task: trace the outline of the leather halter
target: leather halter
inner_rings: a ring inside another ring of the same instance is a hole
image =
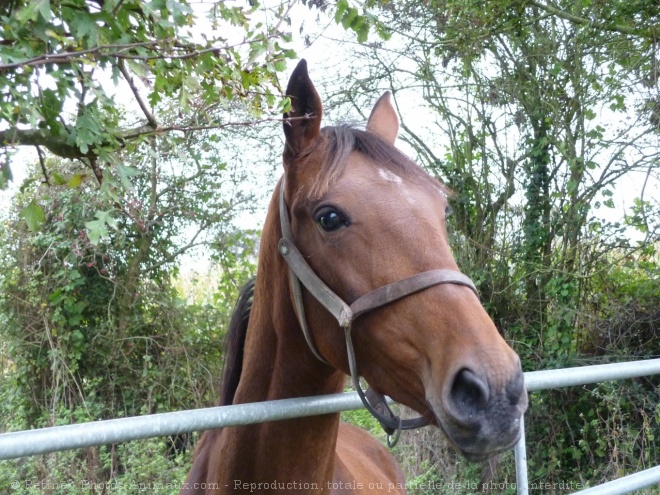
[[[279,242],[278,250],[288,264],[290,281],[296,313],[305,338],[311,351],[316,358],[326,364],[330,365],[319,353],[311,337],[306,320],[300,284],[302,283],[312,296],[332,314],[344,331],[349,365],[353,385],[367,410],[377,419],[387,434],[388,445],[392,447],[396,444],[401,430],[413,429],[430,424],[425,417],[403,420],[391,411],[383,395],[370,388],[365,394],[360,385],[359,378],[351,334],[352,322],[362,314],[433,286],[448,283],[469,287],[478,297],[477,290],[470,278],[457,271],[441,269],[426,271],[376,289],[360,297],[349,305],[338,296],[318,277],[307,263],[293,241],[287,206],[284,197],[285,182],[283,177],[280,184],[279,207],[282,236]]]

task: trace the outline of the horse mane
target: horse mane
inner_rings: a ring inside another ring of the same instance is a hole
[[[422,181],[427,181],[429,177],[426,171],[405,154],[373,133],[359,128],[352,124],[339,124],[341,125],[324,127],[321,131],[325,138],[325,159],[321,167],[321,171],[309,190],[308,199],[318,199],[324,195],[344,171],[350,154],[354,152],[358,152],[388,171]],[[441,187],[446,187],[438,182]]]
[[[234,396],[242,373],[244,349],[249,318],[253,302],[254,292],[255,278],[251,278],[241,289],[233,311],[228,330],[224,341],[225,357],[223,367],[220,389],[220,397],[218,405],[222,406],[233,404]]]

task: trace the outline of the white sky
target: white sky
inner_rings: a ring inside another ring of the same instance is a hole
[[[347,33],[344,29],[298,3],[291,11],[292,21],[291,30],[294,36],[293,47],[301,58],[307,59],[312,80],[326,79],[329,73],[343,61],[350,58],[354,49],[355,34]],[[603,207],[591,212],[597,216],[601,216],[611,221],[617,221],[623,218],[624,211],[632,205],[635,197],[639,197],[645,178],[644,174],[638,173],[622,178],[614,192],[615,209]],[[38,157],[32,147],[24,147],[18,151],[13,160],[12,169],[15,178],[7,190],[0,191],[0,210],[7,208],[11,199],[25,178],[28,163],[35,163]],[[412,100],[409,104],[402,106],[403,118],[407,124],[419,131],[425,125],[418,106]],[[307,29],[322,31],[322,35],[314,38],[313,44],[309,47],[305,47],[302,38],[299,34],[301,24]],[[645,198],[659,198],[660,187],[655,176],[646,185]],[[254,215],[246,215],[242,217],[241,224],[251,227],[260,227],[263,216],[262,212]],[[122,100],[129,101],[121,95],[132,96],[126,86],[117,90],[118,103]],[[202,27],[196,26],[196,32],[203,32],[205,21],[201,20]],[[282,85],[286,86],[288,73],[281,78]],[[296,61],[289,61],[289,73],[295,66]],[[339,43],[335,40],[348,38],[349,42]],[[273,183],[262,187],[273,187]],[[108,86],[112,85],[108,76]],[[265,200],[262,209],[266,207]],[[372,38],[377,35],[371,33]],[[280,146],[279,141],[275,146]],[[320,18],[321,24],[317,23]],[[439,138],[434,136],[435,141]]]
[[[316,37],[313,45],[308,48],[302,47],[302,42],[298,39],[297,51],[301,58],[307,58],[311,78],[324,76],[331,69],[333,64],[340,64],[344,60],[350,59],[355,48],[352,42],[338,44],[337,40],[347,39],[347,32],[333,22],[325,25],[321,36]],[[614,208],[602,206],[598,209],[592,208],[591,215],[606,221],[615,222],[623,221],[625,214],[634,203],[635,198],[639,198],[645,183],[644,196],[645,200],[651,200],[660,197],[660,178],[657,171],[660,165],[657,164],[655,174],[648,178],[644,172],[633,172],[619,179],[613,191]],[[413,90],[405,92],[410,100],[400,106],[402,118],[408,126],[423,136],[429,122],[438,117],[419,105],[420,96]],[[296,12],[296,21],[309,27],[317,25],[307,8],[301,7]],[[621,114],[613,114],[607,109],[601,115],[601,122],[611,123],[607,119],[621,119]],[[643,240],[644,235],[636,231],[632,231],[628,233],[632,240]],[[428,143],[436,143],[442,136],[429,136]],[[656,149],[660,149],[660,135],[655,135]],[[399,146],[406,152],[412,154],[403,143],[399,142]],[[348,39],[355,42],[355,36],[349,33]],[[596,197],[601,203],[608,198]],[[377,35],[371,33],[370,42]],[[599,121],[594,121],[592,125],[596,125]],[[519,191],[521,198],[524,191]],[[297,32],[295,23],[293,31]]]

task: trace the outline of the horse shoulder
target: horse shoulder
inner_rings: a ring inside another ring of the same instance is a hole
[[[355,426],[345,423],[340,423],[337,440],[335,465],[332,495],[373,495],[387,493],[405,495],[405,477],[397,461],[388,449],[371,434]]]

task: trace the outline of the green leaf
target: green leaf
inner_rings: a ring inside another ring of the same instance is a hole
[[[337,5],[337,10],[335,14],[335,21],[338,25],[342,20],[344,12],[348,9],[349,5],[347,0],[338,0]]]
[[[623,95],[617,94],[612,96],[613,102],[610,106],[610,109],[614,111],[625,111],[626,107],[625,103],[625,99]]]
[[[63,297],[63,292],[61,288],[59,288],[54,291],[48,298],[50,302],[54,305],[58,304],[62,301]]]
[[[36,3],[36,8],[38,12],[45,21],[49,21],[51,17],[51,11],[50,0],[34,0],[35,5]]]
[[[286,97],[282,100],[281,105],[281,113],[286,113],[290,112],[292,105],[291,99],[288,97]]]
[[[112,211],[97,211],[95,215],[97,219],[85,223],[89,239],[92,244],[97,245],[101,239],[109,237],[108,226],[116,230],[117,222],[111,215]]]
[[[72,189],[78,187],[84,180],[87,176],[87,174],[80,174],[80,173],[74,175],[66,181],[67,188],[68,187]]]
[[[102,223],[97,220],[85,222],[87,232],[90,242],[95,245],[99,243],[101,238],[107,236],[108,232],[106,227]]]
[[[56,121],[62,110],[63,100],[53,89],[43,89],[41,95],[42,109],[42,113],[47,123],[51,124]]]
[[[33,200],[19,213],[20,217],[24,219],[29,229],[34,232],[38,230],[41,225],[45,222],[45,214],[41,206],[37,205]]]
[[[140,78],[146,78],[149,74],[149,68],[145,62],[136,60],[128,59],[126,62],[130,70]]]
[[[16,20],[20,23],[25,23],[29,21],[37,21],[39,14],[44,20],[49,21],[51,16],[50,0],[33,0],[28,2],[25,6],[18,11],[15,15]]]
[[[87,36],[93,39],[96,37],[97,27],[93,17],[87,12],[78,12],[75,16],[71,18],[70,24],[71,24],[72,31],[77,39],[81,39]]]
[[[0,163],[0,190],[5,189],[7,186],[9,181],[13,181],[13,176],[9,162],[5,161],[7,162]]]
[[[63,185],[67,183],[66,179],[59,173],[57,171],[53,171],[55,172],[52,172],[51,177],[55,185]]]
[[[341,23],[344,28],[345,29],[349,29],[351,26],[353,22],[358,16],[358,10],[355,8],[349,8],[342,18]]]
[[[140,170],[134,167],[117,164],[117,172],[121,182],[122,186],[128,191],[134,190],[130,178],[137,176],[141,174]]]
[[[366,22],[363,22],[360,26],[358,30],[358,41],[359,43],[363,43],[367,41],[370,28],[370,24]]]
[[[385,26],[382,23],[378,22],[376,24],[376,28],[378,36],[385,41],[388,41],[392,36],[392,32]]]

